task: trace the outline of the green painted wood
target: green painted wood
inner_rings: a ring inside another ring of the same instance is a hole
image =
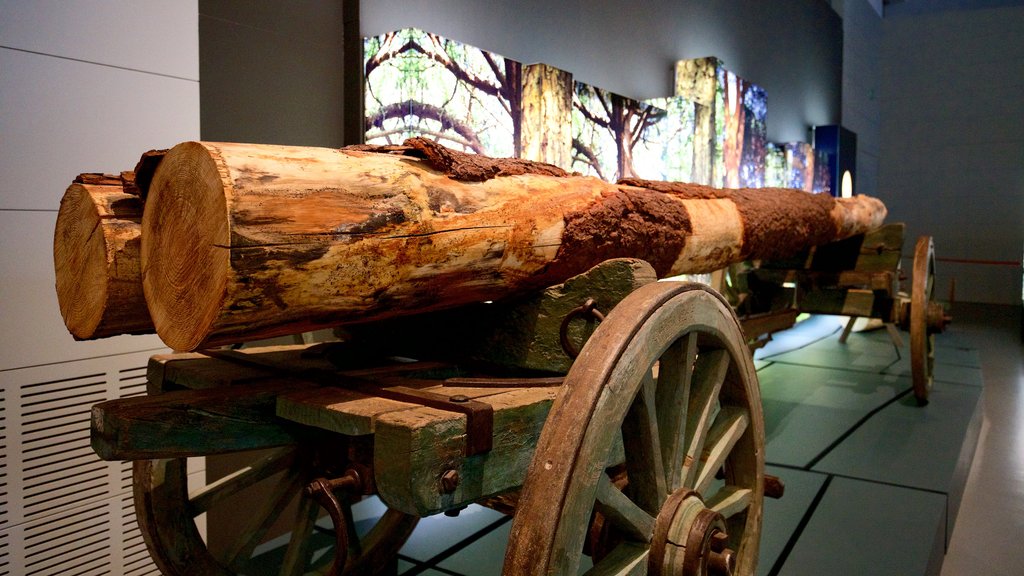
[[[137,397],[114,400],[95,405],[92,409],[91,442],[94,450],[103,460],[127,460],[200,456],[292,444],[298,441],[298,429],[275,415],[275,398],[283,391],[310,385],[299,382],[279,381],[245,386],[169,392],[153,396]]]
[[[803,270],[825,272],[836,272],[846,270],[855,270],[863,272],[878,272],[895,270],[899,263],[903,246],[905,225],[901,223],[894,223],[885,225],[865,234],[814,247],[791,258],[761,262],[761,269]]]
[[[525,370],[558,373],[567,372],[573,360],[562,350],[559,338],[560,328],[563,318],[590,298],[594,299],[598,310],[606,314],[635,289],[657,279],[653,268],[645,261],[633,259],[613,259],[599,264],[587,272],[526,298],[508,302],[484,303],[448,311],[402,318],[346,328],[352,338],[368,346],[416,358],[456,358],[460,360],[476,360],[520,371]],[[580,349],[597,324],[597,320],[583,320],[571,323],[569,327],[570,340]]]
[[[491,452],[465,457],[466,428],[464,415],[423,407],[380,414],[376,419],[375,432],[374,469],[377,487],[382,500],[394,509],[423,516],[462,506],[485,497],[513,489],[521,485],[551,404],[557,392],[555,388],[511,390],[480,398],[494,407],[493,447]],[[447,492],[440,479],[449,470],[457,474],[458,481],[453,491]]]

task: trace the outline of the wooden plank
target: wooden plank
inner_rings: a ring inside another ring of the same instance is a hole
[[[552,402],[558,388],[524,388],[478,397],[494,407],[493,449],[489,452],[468,457],[464,456],[466,419],[464,415],[423,407],[380,414],[376,421],[374,468],[378,491],[388,505],[403,512],[424,516],[464,505],[484,497],[510,490],[521,485]],[[440,477],[451,470],[458,476],[458,484],[449,492],[442,487]]]
[[[266,380],[279,377],[266,369],[215,359],[201,353],[175,353],[155,355],[150,358],[147,369],[150,395],[164,390],[189,389],[204,389]],[[277,362],[295,369],[310,368],[330,369],[334,367],[320,355],[308,356],[303,355],[311,347],[307,345],[280,345],[238,349],[234,352],[250,355],[255,355],[268,361]]]
[[[275,381],[244,386],[168,392],[154,396],[126,398],[97,404],[92,409],[92,447],[103,460],[125,460],[200,456],[292,444],[298,441],[298,430],[276,416],[274,410],[276,396],[283,391],[313,386],[307,383],[279,379]]]
[[[835,272],[853,270],[863,272],[895,271],[901,257],[905,226],[901,223],[894,223],[879,227],[865,234],[810,248],[791,258],[761,262],[761,269],[800,270],[827,272]]]
[[[276,411],[277,415],[288,420],[338,433],[354,436],[371,434],[375,432],[377,418],[385,413],[416,408],[415,404],[373,397],[362,393],[342,388],[323,387],[286,393],[278,397]]]
[[[641,260],[621,258],[606,261],[585,272],[530,296],[507,302],[476,305],[449,311],[413,316],[349,327],[350,333],[361,342],[394,353],[413,357],[449,358],[456,354],[460,360],[475,360],[510,368],[565,374],[573,361],[563,350],[559,339],[562,319],[589,299],[593,299],[596,309],[606,314],[629,294],[644,284],[656,281],[657,277],[651,265]],[[571,343],[579,349],[599,323],[593,316],[582,315],[568,326],[568,336]]]
[[[800,311],[811,313],[827,314],[878,318],[886,322],[894,321],[892,315],[895,311],[892,298],[887,293],[880,291],[850,289],[846,290],[818,290],[806,293],[800,300],[798,307]]]
[[[758,281],[779,285],[789,282],[796,283],[802,291],[807,291],[825,288],[863,288],[895,291],[896,276],[894,270],[884,271],[866,271],[850,270],[838,272],[827,272],[807,270],[758,269],[750,272],[755,275]]]

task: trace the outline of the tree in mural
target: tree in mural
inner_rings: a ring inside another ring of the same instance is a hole
[[[634,152],[634,167],[644,178],[669,181],[693,182],[695,173],[695,160],[697,153],[695,143],[695,127],[701,106],[690,99],[679,96],[647,100],[645,103],[664,111],[664,117],[648,129],[645,135],[645,145]]]
[[[765,186],[765,172],[767,151],[767,99],[764,89],[754,84],[748,84],[744,97],[745,120],[744,135],[739,182],[741,187],[756,188]]]
[[[719,68],[719,81],[722,92],[722,137],[723,141],[722,152],[724,167],[724,173],[723,186],[727,188],[740,188],[740,172],[746,123],[746,109],[744,103],[749,83],[723,68]]]
[[[786,167],[786,186],[810,192],[813,190],[814,163],[814,152],[810,144],[802,142],[792,142],[784,144]]]
[[[399,143],[412,136],[427,136],[456,149],[495,156],[518,156],[520,137],[520,115],[522,87],[522,67],[520,63],[483,50],[415,29],[407,29],[366,39],[364,46],[364,71],[366,80],[365,109],[366,142],[371,143]]]
[[[659,108],[581,83],[576,83],[573,105],[573,169],[592,174],[606,180],[614,180],[637,176],[634,163],[634,150],[647,138],[649,129],[665,118],[667,113]]]

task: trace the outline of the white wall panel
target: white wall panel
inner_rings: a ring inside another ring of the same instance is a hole
[[[96,402],[145,393],[147,352],[0,372],[0,446],[4,457],[0,469],[0,541],[7,544],[0,555],[0,574],[156,574],[136,527],[130,489],[131,463],[101,461],[91,450],[89,436],[90,408]]]
[[[198,80],[198,53],[197,0],[176,0],[169,2],[162,0],[1,0],[0,5],[0,45],[7,47],[97,63]]]
[[[145,382],[143,368],[150,353],[166,350],[157,337],[119,337],[91,342],[74,342],[63,326],[56,299],[52,255],[53,229],[62,192],[79,172],[131,170],[143,151],[199,137],[198,18],[197,0],[0,0],[0,185],[0,547],[0,574],[156,574],[135,523],[130,490],[130,464],[101,462],[89,447],[89,409],[94,402],[141,392]]]
[[[0,98],[4,113],[0,115],[1,150],[0,171],[4,176],[0,185],[0,209],[57,210],[61,195],[74,177],[81,172],[116,172],[133,169],[141,154],[150,149],[170,146],[184,140],[197,138],[199,133],[199,87],[197,82],[123,70],[0,48]]]
[[[57,212],[36,212],[0,211],[0,294],[4,294],[0,301],[0,371],[9,369],[140,350],[149,350],[164,347],[156,336],[122,336],[94,341],[76,342],[67,331],[60,315],[56,296],[52,254],[52,235]]]

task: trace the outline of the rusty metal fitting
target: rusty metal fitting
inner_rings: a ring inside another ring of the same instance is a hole
[[[441,491],[445,494],[451,494],[457,489],[460,479],[458,471],[453,469],[449,469],[442,474],[440,478]]]
[[[579,355],[580,351],[573,343],[569,341],[568,334],[569,324],[576,318],[588,315],[600,322],[604,321],[605,317],[603,313],[596,308],[596,304],[593,298],[587,298],[583,304],[569,312],[564,318],[560,326],[559,334],[560,342],[563,350],[571,359],[575,359]]]

